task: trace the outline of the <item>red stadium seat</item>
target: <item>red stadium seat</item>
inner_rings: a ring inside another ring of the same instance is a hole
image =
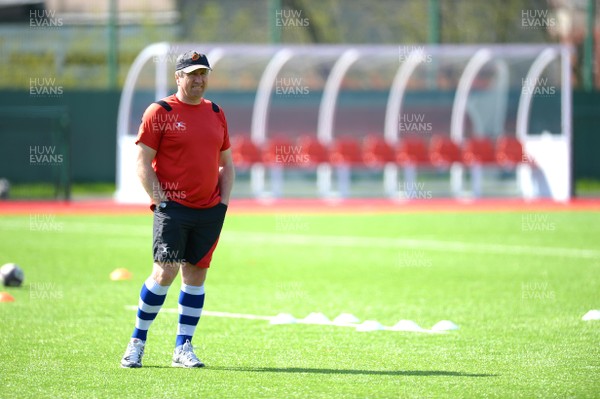
[[[364,139],[362,150],[362,157],[364,164],[370,167],[381,167],[388,163],[391,163],[395,161],[394,149],[385,141],[383,137],[376,135],[369,135]]]
[[[467,139],[464,144],[462,158],[463,164],[470,167],[471,183],[473,196],[477,198],[481,196],[483,191],[483,176],[482,167],[485,166],[495,165],[496,158],[492,141],[486,137],[472,137]]]
[[[459,147],[448,137],[440,135],[436,135],[432,137],[429,150],[430,160],[433,165],[437,167],[450,167],[452,164],[461,162],[461,152]]]
[[[514,137],[502,136],[497,139],[495,157],[498,164],[504,167],[515,167],[516,165],[525,161],[524,153],[522,145],[519,140]]]
[[[413,137],[411,138],[406,138],[400,141],[399,145],[396,152],[396,163],[402,166],[411,165],[417,166],[430,164],[426,143],[420,138]]]
[[[362,164],[362,159],[360,147],[358,140],[352,137],[341,137],[334,140],[331,147],[330,156],[330,161],[332,165],[343,165],[354,166]]]
[[[343,198],[348,197],[350,193],[351,179],[351,169],[363,165],[361,151],[359,142],[356,138],[348,136],[335,138],[332,144],[331,143],[329,160],[331,165],[335,168],[337,176],[337,195]]]
[[[496,163],[496,158],[492,141],[486,137],[473,137],[468,139],[467,139],[463,147],[462,160],[465,165],[487,165]]]
[[[268,139],[263,147],[262,159],[265,164],[270,165],[278,164],[282,166],[289,166],[296,163],[297,158],[296,155],[297,145],[296,147],[288,137],[276,136]]]
[[[299,166],[309,167],[313,167],[320,164],[327,163],[329,159],[328,149],[313,135],[303,135],[298,139],[297,143],[300,148],[300,152],[306,160],[306,162],[304,162]]]
[[[322,143],[318,139],[314,134],[306,134],[299,137],[297,143],[300,148],[300,151],[303,157],[303,162],[298,166],[308,169],[313,169],[316,173],[316,183],[319,196],[326,197],[331,194],[331,186],[332,180],[331,169],[329,163],[329,152],[327,147]]]
[[[232,155],[235,166],[243,169],[248,168],[257,163],[261,163],[262,159],[260,150],[252,141],[248,135],[240,135],[236,136],[232,136],[231,140],[232,148]]]

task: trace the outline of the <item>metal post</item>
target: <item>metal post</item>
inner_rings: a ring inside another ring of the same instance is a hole
[[[440,0],[429,0],[428,5],[429,22],[428,23],[428,41],[430,45],[439,45],[441,41],[440,26]],[[428,68],[427,79],[427,87],[431,90],[437,89],[438,60],[432,60],[432,65]]]
[[[593,69],[594,57],[594,40],[595,18],[595,4],[596,0],[588,0],[587,9],[587,34],[584,43],[583,75],[583,88],[587,91],[592,91],[594,86],[594,73]]]
[[[108,52],[107,56],[108,62],[108,87],[111,89],[118,89],[118,57],[117,16],[118,11],[117,8],[117,0],[109,0],[109,16],[107,29],[108,31]]]
[[[441,40],[440,33],[440,4],[439,0],[429,0],[428,7],[429,20],[428,33],[428,40],[430,44],[440,44]]]
[[[281,42],[281,26],[278,26],[278,21],[282,18],[278,16],[281,15],[282,9],[282,0],[269,0],[269,15],[270,37],[270,43],[277,44]]]

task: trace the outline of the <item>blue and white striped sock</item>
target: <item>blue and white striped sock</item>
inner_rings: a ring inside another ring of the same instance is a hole
[[[145,341],[147,337],[147,332],[151,324],[155,319],[163,304],[170,286],[162,286],[155,282],[153,278],[149,277],[145,282],[141,289],[135,328],[132,337]]]
[[[182,345],[188,340],[191,342],[193,336],[201,315],[205,297],[204,285],[200,286],[194,286],[182,284],[178,304],[179,318],[176,342],[176,347]]]

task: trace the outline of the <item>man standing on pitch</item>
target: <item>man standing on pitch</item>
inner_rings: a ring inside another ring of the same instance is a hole
[[[191,341],[200,318],[204,302],[204,284],[212,256],[217,244],[224,220],[235,175],[231,152],[226,119],[222,110],[214,103],[203,98],[211,69],[205,54],[189,51],[177,57],[175,77],[178,92],[150,105],[144,113],[136,142],[138,146],[137,173],[152,202],[151,208],[154,212],[153,233],[153,251],[154,261],[152,274],[145,282],[141,290],[135,328],[121,362],[121,367],[134,368],[141,367],[148,330],[164,302],[170,286],[181,268],[182,282],[179,298],[179,319],[172,365],[176,367],[201,367],[205,365],[195,356]]]

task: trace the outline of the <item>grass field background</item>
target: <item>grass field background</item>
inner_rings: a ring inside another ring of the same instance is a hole
[[[119,362],[134,325],[135,312],[125,307],[136,304],[140,288],[151,268],[151,216],[96,216],[35,214],[19,216],[0,215],[0,263],[17,262],[26,272],[24,287],[6,290],[17,299],[14,303],[0,303],[0,398],[192,398],[464,398],[595,398],[600,384],[600,322],[580,320],[588,310],[600,308],[600,214],[591,212],[557,212],[543,213],[501,212],[334,215],[282,213],[255,215],[230,212],[206,285],[206,310],[273,316],[283,311],[299,318],[318,311],[332,318],[345,311],[390,326],[402,319],[412,319],[426,329],[443,319],[454,321],[461,329],[437,335],[387,331],[358,332],[350,328],[308,325],[270,325],[267,321],[202,317],[194,341],[199,356],[209,367],[187,371],[170,367],[178,315],[163,311],[151,327],[142,370],[120,369]],[[108,273],[122,266],[134,273],[131,281],[110,281]],[[179,280],[172,287],[164,307],[176,309]]]

